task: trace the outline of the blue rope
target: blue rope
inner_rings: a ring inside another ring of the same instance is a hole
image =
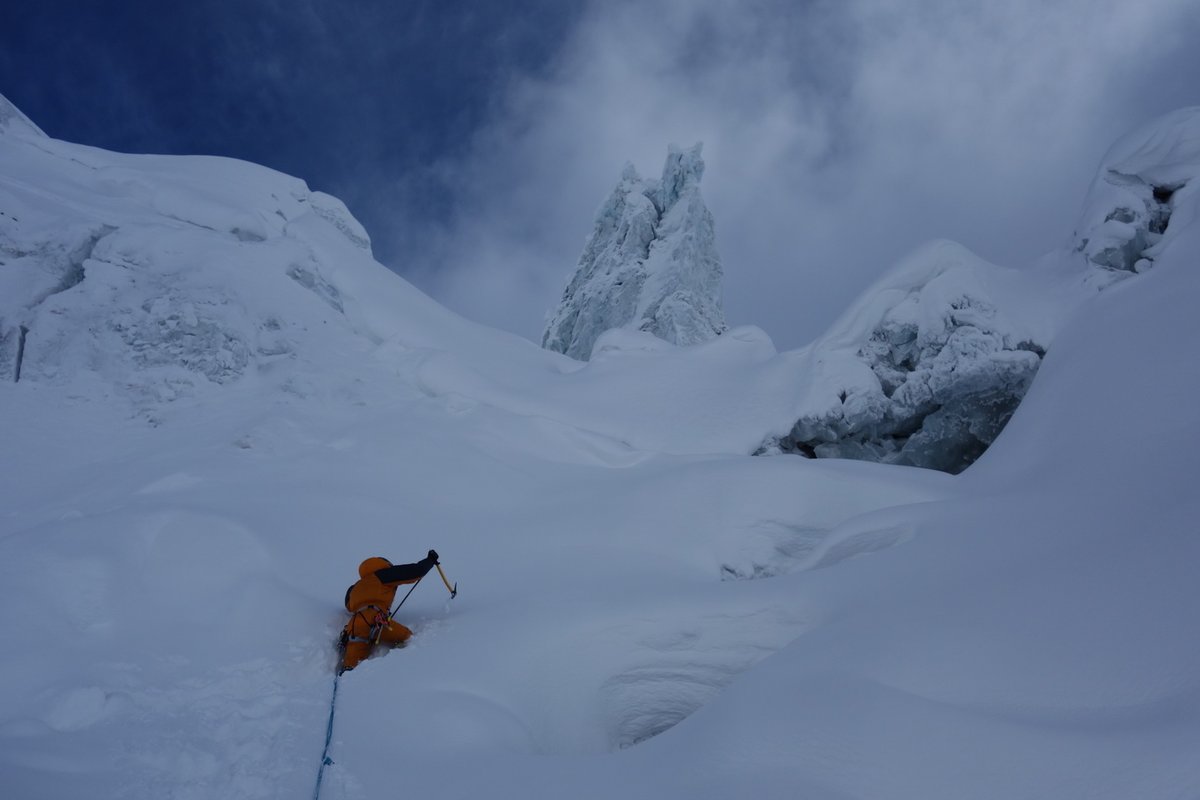
[[[335,674],[331,702],[324,747],[313,796],[314,800],[319,800],[324,771],[325,767],[334,763],[328,754],[332,737],[338,687],[341,672]]]

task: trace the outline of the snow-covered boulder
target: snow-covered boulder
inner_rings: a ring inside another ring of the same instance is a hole
[[[903,261],[859,300],[824,338],[815,343],[808,354],[807,387],[796,422],[787,434],[764,444],[763,452],[796,452],[812,457],[848,458],[918,466],[958,473],[975,460],[999,434],[1028,388],[1045,352],[1046,329],[1033,292],[1026,291],[1022,274],[986,263],[955,242],[943,241],[928,244]]]
[[[722,266],[715,245],[713,219],[701,196],[700,183],[704,168],[699,144],[687,150],[671,145],[661,180],[643,180],[631,164],[626,166],[618,185],[597,214],[595,226],[557,310],[551,315],[542,339],[543,347],[586,361],[598,337],[607,330],[625,327],[650,333],[673,344],[691,345],[713,338],[727,329],[721,302]]]
[[[1200,107],[1189,107],[1167,114],[1135,130],[1117,142],[1107,153],[1093,182],[1073,238],[1074,249],[1085,257],[1090,266],[1101,269],[1101,285],[1118,277],[1149,269],[1172,234],[1170,223],[1182,195],[1197,191],[1200,183],[1194,180],[1200,173]]]

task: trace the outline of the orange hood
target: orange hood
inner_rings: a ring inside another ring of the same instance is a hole
[[[392,566],[391,562],[384,558],[380,557],[370,557],[363,561],[358,568],[360,578],[365,578],[369,575],[379,570]]]

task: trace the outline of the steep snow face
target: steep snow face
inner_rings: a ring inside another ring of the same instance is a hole
[[[0,114],[7,120],[0,135],[0,379],[63,384],[90,373],[141,407],[203,392],[206,387],[232,383],[249,374],[265,374],[298,357],[299,343],[317,337],[370,341],[370,332],[348,319],[327,265],[337,260],[370,261],[368,236],[338,200],[309,190],[301,181],[259,167],[222,158],[123,156],[42,138],[6,100]]]
[[[476,351],[526,349],[546,362],[550,354],[467,322],[436,304],[372,260],[368,235],[338,199],[309,189],[302,181],[256,165],[223,158],[123,155],[49,139],[7,101],[0,97],[0,383],[43,384],[83,397],[117,395],[139,416],[158,422],[183,398],[202,399],[214,391],[250,391],[260,381],[292,397],[329,389],[320,379],[331,358],[369,368],[384,350],[393,363],[399,353],[442,347],[446,341],[476,341]]]
[[[857,303],[828,335],[814,345],[807,357],[812,371],[802,413],[788,434],[768,443],[762,452],[797,452],[812,457],[851,458],[924,467],[957,473],[973,462],[999,434],[1037,372],[1045,347],[1047,331],[1036,322],[1047,315],[1027,306],[1030,297],[1036,306],[1037,291],[1018,273],[988,264],[951,241],[929,244],[898,265]]]
[[[1200,173],[1200,106],[1175,111],[1136,130],[1117,142],[1106,155],[1094,180],[1074,235],[1074,249],[1085,257],[1089,265],[1103,270],[1095,279],[1101,287],[1126,274],[1141,272],[1151,267],[1169,241],[1173,232],[1170,222],[1179,202],[1198,190],[1196,178]]]
[[[580,258],[578,267],[543,335],[543,347],[586,361],[598,337],[607,330],[626,327],[650,333],[673,344],[691,345],[713,338],[726,330],[720,292],[722,268],[715,246],[713,219],[702,198],[699,186],[704,167],[699,143],[689,150],[671,146],[660,181],[642,180],[632,165],[627,165],[617,187],[598,212],[594,230]]]

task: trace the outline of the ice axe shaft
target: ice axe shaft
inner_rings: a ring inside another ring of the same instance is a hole
[[[450,593],[452,599],[457,595],[457,584],[451,585],[446,576],[439,562],[436,566],[439,573],[446,587]]]

